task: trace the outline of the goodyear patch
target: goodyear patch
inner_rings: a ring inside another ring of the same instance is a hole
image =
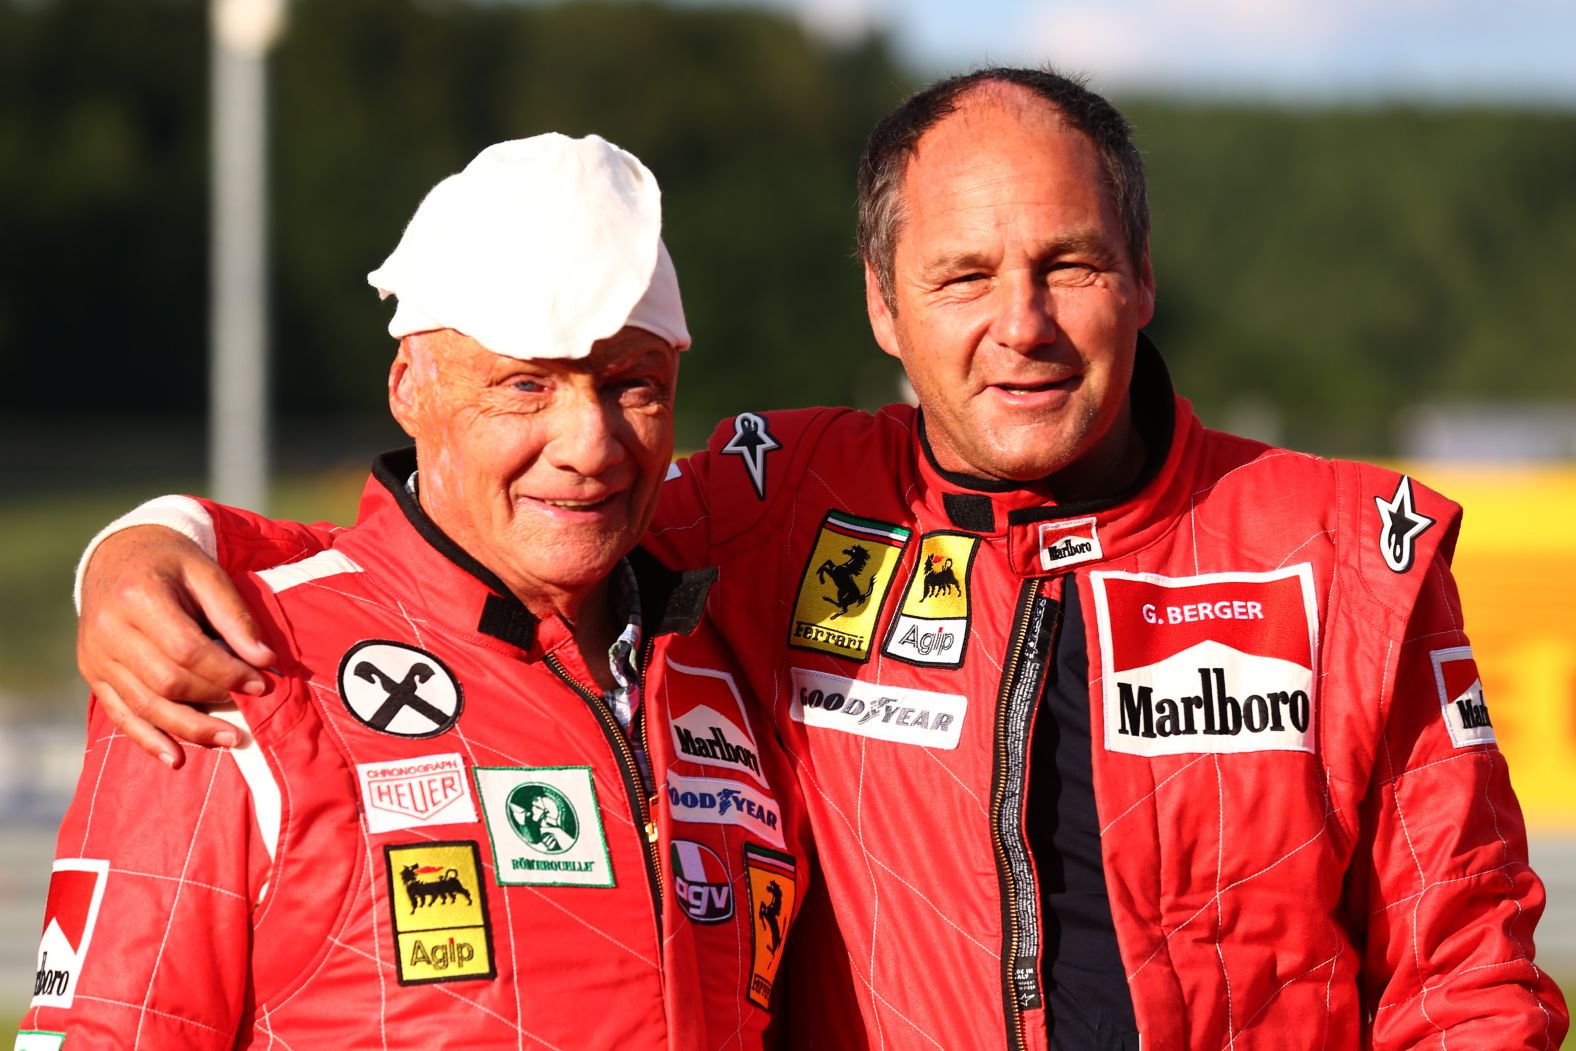
[[[831,510],[824,519],[807,564],[797,599],[788,645],[863,662],[868,660],[879,611],[912,532],[906,528],[861,518]]]
[[[58,1051],[62,1048],[65,1037],[65,1033],[33,1030],[21,1030],[17,1035],[13,1051]]]
[[[390,909],[396,949],[398,982],[402,985],[495,978],[492,937],[477,845],[473,840],[385,846]]]
[[[785,942],[797,903],[796,863],[792,856],[747,842],[743,851],[746,868],[753,928],[752,943],[752,967],[747,994],[749,1000],[764,1009],[768,1009]]]
[[[1430,656],[1445,723],[1453,744],[1457,748],[1498,743],[1489,715],[1481,680],[1470,645],[1431,651]]]
[[[967,642],[970,613],[968,584],[972,562],[978,547],[978,537],[967,533],[941,532],[924,534],[898,615],[894,617],[882,652],[904,662],[928,666],[954,668],[961,666]]]
[[[495,878],[499,885],[613,887],[615,883],[590,767],[479,767],[475,771],[495,863]]]

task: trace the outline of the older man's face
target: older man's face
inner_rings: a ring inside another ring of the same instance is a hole
[[[587,359],[522,361],[490,352],[473,339],[448,329],[407,338],[390,376],[391,407],[417,444],[420,504],[441,529],[497,575],[534,610],[571,613],[639,540],[649,523],[671,455],[678,352],[658,337],[639,329],[629,328],[599,343]]]
[[[921,137],[901,187],[905,216],[895,249],[895,312],[883,302],[871,276],[867,281],[867,300],[876,337],[884,350],[900,358],[921,403],[932,448],[943,469],[994,480],[1030,481],[1062,472],[1072,465],[1111,470],[1130,452],[1126,398],[1138,330],[1151,319],[1154,292],[1147,259],[1132,260],[1097,154],[1088,137],[1065,126],[1055,111],[1020,87],[995,85],[966,95],[956,110]]]

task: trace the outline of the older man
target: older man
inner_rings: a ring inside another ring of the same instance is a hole
[[[674,574],[647,558],[624,559],[648,524],[672,449],[672,411],[680,351],[689,344],[673,268],[661,244],[657,185],[637,159],[601,140],[544,136],[491,147],[429,194],[372,284],[398,297],[388,404],[416,447],[377,460],[355,525],[308,557],[288,557],[237,582],[274,655],[258,693],[237,693],[231,717],[243,746],[229,752],[197,752],[177,777],[120,738],[95,704],[83,777],[60,836],[36,987],[19,1047],[298,1048],[760,1048],[787,932],[806,890],[803,818],[771,785],[791,782],[769,726],[741,703],[742,676],[700,618],[713,573]]]
[[[1533,962],[1532,933],[1544,901],[1476,674],[1448,566],[1460,509],[1405,477],[1366,465],[1325,461],[1204,429],[1173,391],[1158,352],[1141,334],[1155,305],[1142,166],[1125,120],[1103,99],[1052,73],[998,68],[942,82],[908,100],[874,129],[860,167],[860,231],[869,313],[878,344],[903,362],[921,404],[866,414],[834,409],[736,416],[667,484],[648,544],[671,564],[719,566],[711,607],[792,753],[870,1036],[888,1046],[1045,1048],[1558,1047],[1568,1023],[1559,992]],[[95,601],[83,670],[142,702],[148,675],[182,691],[241,680],[247,672],[212,648],[181,673]],[[142,542],[157,565],[128,576],[111,555],[101,586],[163,608],[175,573],[204,574],[165,537]],[[276,543],[310,542],[308,534],[273,527]]]

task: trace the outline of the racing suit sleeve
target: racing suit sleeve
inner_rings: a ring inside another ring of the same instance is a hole
[[[230,752],[189,747],[186,768],[174,774],[119,733],[95,702],[90,702],[87,749],[80,781],[59,833],[38,956],[33,998],[21,1025],[20,1048],[90,1047],[227,1049],[233,1046],[247,999],[253,906],[268,878],[270,859],[260,839],[244,778]]]
[[[1463,625],[1460,602],[1445,553],[1437,553],[1423,583],[1401,647],[1394,688],[1362,816],[1363,829],[1351,875],[1352,925],[1366,936],[1363,989],[1376,1049],[1448,1046],[1452,1048],[1559,1048],[1568,1026],[1568,1012],[1558,988],[1534,962],[1533,930],[1546,902],[1543,885],[1529,867],[1524,823],[1492,726]]]
[[[102,541],[119,530],[144,525],[158,525],[175,530],[190,539],[234,577],[251,571],[266,569],[325,549],[341,527],[327,522],[307,524],[269,519],[256,513],[195,497],[168,495],[148,501],[110,523],[89,542],[78,563],[74,596],[80,610],[82,583],[89,562]]]

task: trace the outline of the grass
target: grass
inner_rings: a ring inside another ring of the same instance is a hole
[[[75,616],[71,591],[76,561],[87,542],[104,524],[157,491],[108,487],[87,492],[12,498],[0,509],[0,709],[13,716],[38,715],[27,709],[59,702],[79,694],[74,657]],[[351,521],[364,475],[358,470],[335,470],[283,478],[273,491],[271,511],[283,517]],[[196,481],[173,482],[174,491],[191,491]]]

